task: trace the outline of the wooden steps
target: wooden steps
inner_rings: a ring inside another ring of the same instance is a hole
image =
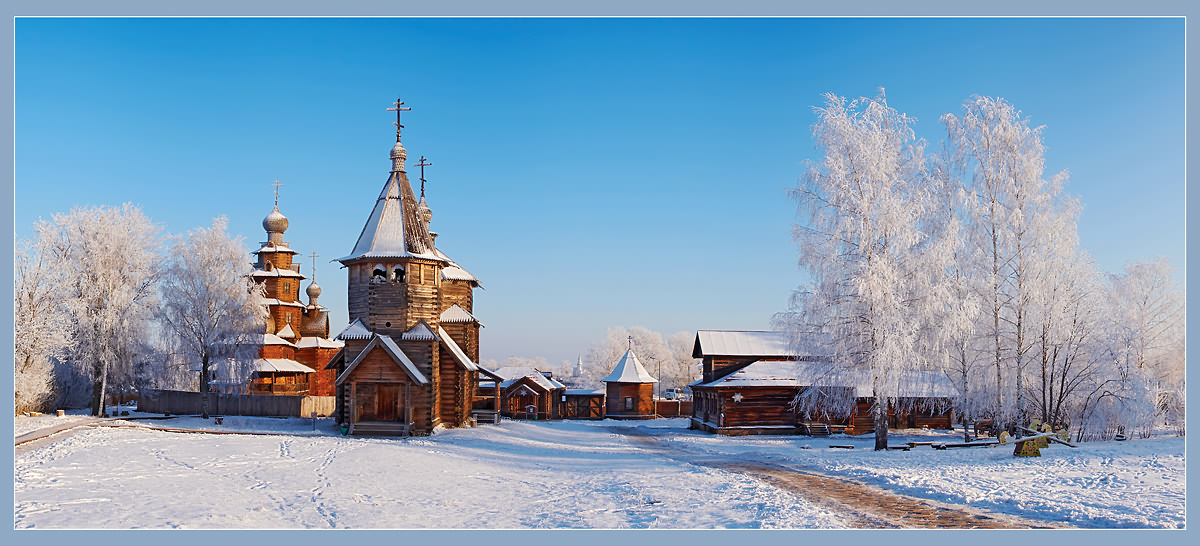
[[[372,421],[363,421],[350,424],[349,434],[354,435],[395,436],[406,436],[410,434],[411,430],[411,426],[398,422]]]

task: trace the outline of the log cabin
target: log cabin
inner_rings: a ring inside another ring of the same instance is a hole
[[[480,286],[479,280],[435,246],[436,234],[429,230],[433,214],[426,200],[424,167],[431,165],[421,158],[421,191],[419,201],[409,181],[406,169],[407,152],[401,141],[400,111],[409,110],[398,100],[390,110],[397,112],[396,141],[390,151],[391,171],[350,254],[337,259],[347,270],[349,325],[336,337],[345,344],[325,368],[336,371],[337,420],[353,434],[431,434],[442,427],[473,426],[476,422],[475,407],[488,397],[480,389],[480,383],[493,380],[478,367],[480,322],[473,315],[473,290]]]
[[[553,379],[553,374],[528,367],[501,367],[492,372],[503,380],[499,385],[501,393],[501,412],[503,416],[515,419],[525,419],[548,420],[561,418],[560,411],[562,406],[563,394],[566,388],[563,384]]]
[[[630,337],[630,346],[609,375],[602,380],[606,385],[605,413],[608,418],[629,420],[638,419],[656,419],[655,405],[653,395],[654,385],[659,381],[647,372],[632,349],[632,337]]]
[[[874,432],[870,410],[873,400],[869,383],[859,376],[835,377],[828,370],[828,359],[809,355],[796,355],[785,333],[757,331],[708,331],[698,331],[692,356],[702,359],[704,374],[702,379],[690,385],[694,396],[690,428],[727,435],[762,434],[797,434],[811,432],[814,425],[855,434]],[[953,418],[950,401],[955,394],[953,386],[939,373],[912,371],[899,382],[904,390],[898,404],[889,407],[889,426],[893,428],[919,427],[950,428]],[[853,408],[814,408],[806,414],[796,413],[791,403],[800,393],[818,388],[835,399],[854,399]]]

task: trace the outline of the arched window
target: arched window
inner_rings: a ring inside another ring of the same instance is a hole
[[[387,276],[386,270],[382,264],[376,264],[372,269],[372,281],[379,281],[386,280]]]
[[[405,283],[405,269],[403,265],[397,265],[394,270],[394,280],[401,283]]]

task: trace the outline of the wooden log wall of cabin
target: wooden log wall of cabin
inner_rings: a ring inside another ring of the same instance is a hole
[[[383,282],[372,282],[367,285],[367,300],[368,311],[362,320],[371,331],[397,339],[410,327],[406,326],[409,291],[405,283],[385,281]]]
[[[726,375],[760,359],[760,357],[740,357],[718,356],[707,356],[702,359],[703,367],[703,382],[709,382]]]
[[[353,263],[348,266],[347,304],[349,320],[350,323],[359,320],[366,324],[368,320],[367,314],[369,297],[367,288],[369,281],[370,269],[371,265],[366,263]]]
[[[447,309],[453,305],[456,304],[469,312],[473,313],[473,290],[470,283],[466,281],[456,280],[446,280],[442,282],[443,310]]]
[[[607,383],[606,391],[607,395],[607,415],[623,416],[646,415],[654,415],[655,411],[654,404],[652,399],[654,384],[650,383]],[[628,397],[633,399],[633,407],[630,411],[625,409],[625,399]]]
[[[478,323],[448,323],[441,323],[441,326],[472,361],[477,363],[479,362]]]
[[[471,404],[467,402],[473,400],[465,383],[470,380],[469,372],[460,366],[450,351],[439,346],[439,361],[440,387],[438,391],[438,399],[440,403],[440,414],[444,425],[454,427],[463,426],[469,418]]]
[[[407,263],[406,284],[408,289],[405,321],[407,325],[405,329],[414,325],[420,320],[424,320],[432,326],[437,324],[441,313],[444,309],[442,305],[439,288],[440,284],[441,266],[439,262],[424,260],[413,260]]]
[[[439,360],[439,349],[436,341],[404,341],[396,339],[397,346],[407,355],[417,368],[427,379],[429,383],[425,385],[411,385],[410,390],[413,398],[414,428],[417,433],[424,434],[430,433],[432,429],[442,422],[441,409],[435,402],[435,394],[440,388],[440,367],[436,364]]]
[[[724,419],[722,426],[729,427],[762,425],[763,426],[791,426],[797,423],[797,414],[789,407],[799,390],[795,387],[756,387],[752,389],[719,389],[719,395],[723,409]],[[741,402],[735,401],[734,394],[742,393]]]

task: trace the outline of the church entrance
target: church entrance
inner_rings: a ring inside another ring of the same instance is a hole
[[[397,384],[373,383],[357,383],[355,387],[355,396],[358,402],[357,421],[398,421],[402,417],[404,408],[401,385]]]

